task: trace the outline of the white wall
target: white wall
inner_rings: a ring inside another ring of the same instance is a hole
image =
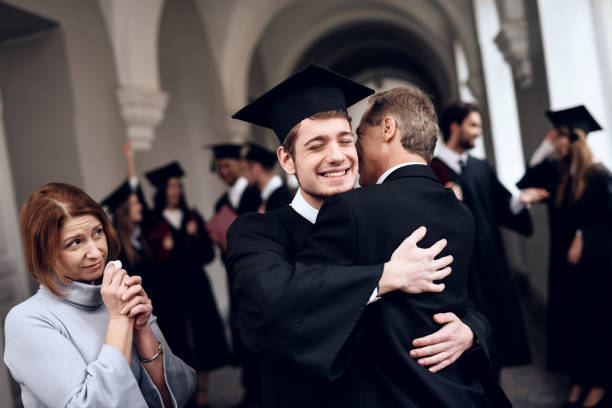
[[[495,159],[495,165],[498,177],[503,184],[510,190],[516,192],[515,184],[524,173],[523,155],[519,121],[512,73],[502,54],[494,43],[495,36],[499,33],[500,25],[496,4],[494,0],[474,0],[474,7],[476,15],[478,37],[480,43],[482,64],[483,64],[489,115]]]
[[[608,168],[612,168],[612,140],[610,108],[612,101],[610,94],[610,38],[611,32],[609,19],[604,22],[603,18],[612,16],[612,1],[538,0],[548,82],[551,109],[559,109],[584,104],[603,127],[603,131],[590,133],[588,142],[596,158],[605,164]]]

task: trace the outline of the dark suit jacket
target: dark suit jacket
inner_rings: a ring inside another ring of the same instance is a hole
[[[439,327],[432,319],[433,314],[441,312],[453,312],[460,317],[464,316],[468,305],[467,292],[468,269],[474,235],[474,221],[467,207],[456,199],[452,192],[443,188],[431,169],[424,165],[410,165],[398,169],[389,175],[383,184],[365,187],[331,197],[324,204],[302,254],[298,255],[298,261],[309,264],[361,265],[381,263],[387,261],[397,246],[413,231],[423,225],[427,227],[427,234],[419,246],[429,246],[444,237],[449,243],[441,255],[452,254],[454,258],[452,274],[444,280],[446,289],[440,294],[428,293],[413,295],[396,292],[385,295],[382,300],[368,307],[369,322],[346,374],[333,385],[332,406],[355,407],[482,407],[488,406],[480,375],[465,355],[454,364],[435,374],[420,366],[409,355],[412,340],[436,331]]]

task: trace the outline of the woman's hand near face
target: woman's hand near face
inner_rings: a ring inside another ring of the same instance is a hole
[[[138,330],[147,325],[153,311],[152,303],[142,285],[142,278],[139,276],[124,276],[123,285],[127,288],[122,296],[124,303],[121,313],[131,318],[135,318],[135,330]]]
[[[554,126],[547,131],[545,138],[549,143],[553,143],[554,141],[558,136],[558,131]]]
[[[121,314],[124,304],[122,297],[126,289],[125,285],[122,284],[127,274],[126,269],[116,269],[115,265],[111,264],[104,271],[101,289],[101,295],[104,303],[109,313],[111,319],[121,318],[126,316]]]

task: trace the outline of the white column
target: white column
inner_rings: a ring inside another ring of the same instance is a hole
[[[502,54],[497,47],[494,40],[500,31],[500,22],[496,5],[494,0],[473,0],[476,20],[477,32],[481,50],[481,57],[483,66],[493,145],[496,161],[496,168],[498,177],[509,190],[516,192],[515,182],[524,174],[524,165],[518,113],[512,73]]]
[[[470,88],[470,81],[473,86],[474,84],[474,78],[470,78],[469,68],[464,48],[459,41],[454,41],[454,52],[457,81],[459,88],[459,94],[461,101],[468,102],[477,102],[477,98],[473,94]],[[470,152],[471,155],[482,159],[486,158],[485,144],[484,137],[480,137],[476,139],[474,148]],[[444,142],[440,139],[436,149]]]
[[[122,115],[126,124],[126,133],[136,149],[149,150],[154,140],[154,129],[163,119],[168,97],[168,95],[160,90],[158,55],[158,33],[163,0],[99,0],[111,40],[120,87],[117,92]]]
[[[3,322],[9,309],[29,295],[28,284],[24,263],[18,223],[18,216],[8,153],[4,131],[2,96],[0,92],[0,320]],[[0,400],[7,402],[12,400],[9,376],[5,365],[0,366]],[[4,353],[4,337],[3,326],[0,326],[0,352]]]
[[[559,109],[584,104],[605,130],[591,133],[587,140],[597,160],[603,162],[608,168],[612,168],[612,134],[610,130],[612,116],[611,107],[612,101],[610,85],[610,64],[612,60],[612,29],[609,24],[612,17],[612,3],[608,0],[601,1],[549,0],[539,0],[538,3],[551,109]]]

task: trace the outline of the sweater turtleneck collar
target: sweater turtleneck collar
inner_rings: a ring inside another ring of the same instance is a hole
[[[101,293],[101,285],[94,285],[73,281],[69,283],[59,281],[56,281],[58,292],[64,295],[64,297],[58,297],[52,293],[49,289],[42,285],[41,284],[39,290],[44,292],[51,296],[56,297],[64,302],[72,304],[78,307],[89,309],[94,309],[103,304]]]

